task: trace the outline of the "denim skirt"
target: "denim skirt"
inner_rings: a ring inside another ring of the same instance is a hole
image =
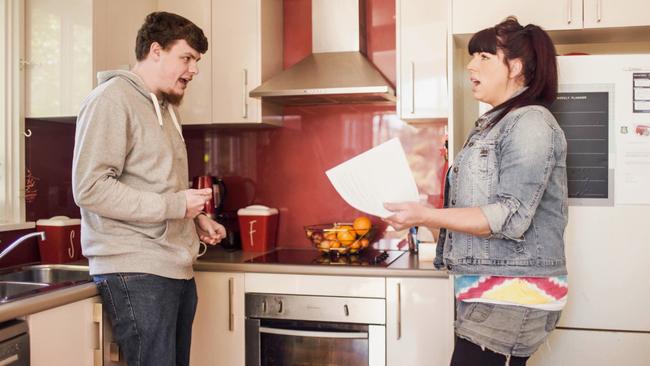
[[[458,301],[455,328],[456,335],[482,347],[503,355],[511,355],[517,357],[530,357],[547,338],[551,331],[555,329],[559,319],[561,311],[548,311],[519,306],[501,305],[487,303]]]

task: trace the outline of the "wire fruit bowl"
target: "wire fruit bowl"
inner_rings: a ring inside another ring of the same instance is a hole
[[[326,253],[335,252],[339,254],[356,254],[368,247],[374,237],[375,230],[373,226],[367,229],[361,230],[355,230],[351,223],[333,223],[329,224],[310,225],[304,227],[305,231],[307,237],[318,250],[322,253]]]

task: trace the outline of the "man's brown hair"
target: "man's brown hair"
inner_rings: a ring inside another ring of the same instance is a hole
[[[196,25],[189,20],[179,15],[166,12],[154,12],[147,15],[144,23],[139,30],[137,36],[135,50],[137,60],[141,61],[145,59],[149,53],[150,47],[153,42],[159,43],[163,49],[167,49],[173,45],[177,40],[185,40],[191,48],[204,55],[208,48],[208,42],[202,30]]]

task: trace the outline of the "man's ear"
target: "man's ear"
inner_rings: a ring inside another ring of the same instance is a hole
[[[149,54],[154,60],[158,60],[160,57],[160,56],[162,49],[161,45],[157,42],[152,42],[150,46]]]
[[[517,77],[523,76],[523,64],[521,60],[522,59],[517,58],[509,61],[509,78],[514,79],[519,78]]]

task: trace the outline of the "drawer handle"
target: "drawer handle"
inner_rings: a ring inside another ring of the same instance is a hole
[[[402,335],[402,329],[401,308],[401,283],[397,283],[397,340],[400,340]]]

